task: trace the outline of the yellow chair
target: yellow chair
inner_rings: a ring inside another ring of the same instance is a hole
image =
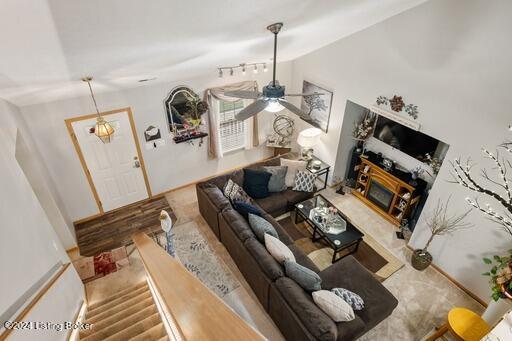
[[[449,330],[458,340],[467,341],[479,341],[490,332],[491,328],[479,315],[465,308],[452,308],[448,314],[448,322],[443,325],[433,334],[426,341],[433,341],[441,337],[444,339],[443,335]]]

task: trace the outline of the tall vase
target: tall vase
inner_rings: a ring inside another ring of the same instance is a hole
[[[512,310],[512,301],[509,299],[500,299],[497,301],[491,300],[482,316],[482,317],[490,326],[494,326],[506,313]]]

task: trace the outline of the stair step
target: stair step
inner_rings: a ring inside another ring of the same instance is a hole
[[[142,282],[123,290],[116,293],[101,301],[88,305],[88,311],[92,311],[98,307],[103,305],[109,302],[117,299],[143,287],[148,287],[147,283],[146,281],[142,281]]]
[[[158,341],[169,341],[169,337],[167,335],[157,340]]]
[[[145,308],[123,318],[120,316],[116,316],[116,319],[108,318],[94,324],[93,329],[84,330],[84,333],[80,333],[80,341],[100,341],[133,325],[139,321],[141,321],[148,317],[149,317],[158,312],[157,306],[153,304]]]
[[[91,317],[97,314],[107,310],[119,304],[128,300],[133,297],[135,297],[142,293],[146,291],[150,291],[148,286],[144,286],[139,288],[138,288],[124,295],[109,301],[93,309],[88,310],[87,313],[87,317]]]
[[[132,306],[147,299],[150,302],[154,302],[150,292],[146,291],[134,297],[107,310],[90,317],[88,315],[86,318],[86,322],[91,323],[95,323],[126,310]],[[126,314],[122,316],[127,316]]]
[[[163,327],[159,313],[156,313],[148,317],[143,320],[136,323],[125,329],[114,334],[108,337],[103,340],[114,341],[124,341],[135,337],[150,331],[154,329],[152,328],[160,324]],[[156,339],[164,335],[158,335],[155,339]],[[165,327],[164,330],[165,333]]]
[[[161,321],[160,323],[140,334],[128,340],[133,341],[156,340],[169,340],[165,327]]]

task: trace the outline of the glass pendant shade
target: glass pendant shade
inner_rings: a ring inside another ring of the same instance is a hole
[[[112,137],[114,133],[114,129],[111,124],[104,119],[99,112],[95,97],[91,85],[92,77],[87,77],[82,78],[83,82],[87,83],[89,88],[92,99],[96,110],[97,116],[97,120],[94,132],[97,137],[104,143],[109,143],[112,141]]]
[[[278,102],[280,101],[273,99],[275,100],[270,100],[265,109],[265,111],[274,113],[282,111],[285,108]]]
[[[110,143],[112,139],[114,132],[114,130],[110,123],[106,121],[105,120],[102,116],[98,116],[95,128],[95,135],[104,143]]]

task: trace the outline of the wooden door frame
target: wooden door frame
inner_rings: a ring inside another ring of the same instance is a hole
[[[72,124],[74,122],[96,118],[98,114],[89,114],[64,120],[71,139],[90,187],[99,210],[99,215],[104,214],[105,212],[97,191],[80,146],[75,134]],[[133,118],[132,111],[130,107],[123,108],[100,113],[101,116],[106,116],[121,113],[127,113],[129,120],[133,137],[135,141],[136,149],[143,174],[145,185],[147,190],[148,198],[153,198],[145,166],[145,163],[142,154]]]

